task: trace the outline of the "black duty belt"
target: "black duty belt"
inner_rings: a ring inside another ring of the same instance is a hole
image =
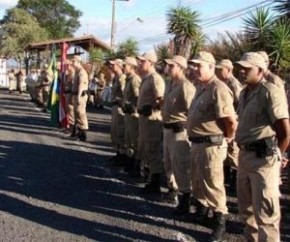
[[[213,135],[209,136],[205,136],[193,137],[189,137],[189,140],[193,143],[209,143],[215,145],[221,145],[223,141],[224,137],[223,135]]]
[[[175,122],[173,123],[163,123],[163,127],[166,129],[173,129],[181,127],[184,127],[184,123],[182,122]]]
[[[242,144],[238,144],[238,146],[241,150],[250,151],[257,151],[269,148],[277,147],[277,142],[276,138],[272,137],[267,137],[269,138],[266,138],[258,140],[255,141]]]
[[[201,136],[199,137],[189,137],[189,140],[193,143],[210,143],[211,141],[210,136]]]

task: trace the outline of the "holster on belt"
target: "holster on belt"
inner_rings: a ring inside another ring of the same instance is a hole
[[[267,156],[271,156],[277,153],[277,148],[278,146],[277,141],[275,138],[271,137],[267,138],[243,144],[239,144],[240,149],[247,151],[254,151],[256,155],[257,158],[264,158]]]

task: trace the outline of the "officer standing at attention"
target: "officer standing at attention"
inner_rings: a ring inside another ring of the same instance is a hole
[[[259,53],[249,52],[244,54],[241,60],[237,63],[240,67],[241,77],[246,84],[246,88],[241,92],[239,106],[239,122],[236,136],[236,140],[240,148],[237,184],[238,200],[239,211],[242,219],[245,224],[244,235],[248,241],[280,241],[280,236],[279,225],[281,216],[280,211],[279,197],[280,197],[279,187],[280,167],[286,165],[288,160],[282,157],[280,153],[284,153],[289,143],[289,117],[286,100],[280,93],[278,87],[272,83],[265,80],[264,76],[267,66],[263,58]]]
[[[137,172],[139,166],[138,159],[139,161],[138,150],[139,123],[139,115],[137,112],[137,102],[139,95],[139,90],[141,82],[141,78],[136,74],[137,62],[136,57],[126,57],[124,61],[124,73],[126,76],[126,82],[124,90],[124,96],[122,109],[125,114],[125,137],[126,141],[127,155],[129,158],[127,164],[126,170],[132,172]]]
[[[72,65],[71,61],[67,60],[66,65],[67,65],[67,69],[66,69],[64,86],[65,100],[66,100],[65,105],[65,109],[68,121],[68,128],[70,129],[71,133],[71,137],[75,137],[76,135],[76,130],[74,113],[73,100],[72,90],[75,72],[75,70],[73,66]]]
[[[47,107],[49,100],[49,94],[51,86],[51,84],[53,80],[53,73],[51,69],[49,69],[47,64],[46,63],[41,71],[40,80],[40,87],[39,87],[42,92],[43,111],[44,112],[46,113],[47,111]]]
[[[86,131],[88,130],[88,122],[86,110],[86,106],[88,97],[88,86],[89,82],[88,75],[87,71],[83,68],[82,64],[81,57],[77,55],[75,55],[72,60],[72,64],[75,68],[75,72],[72,90],[73,100],[74,109],[75,123],[77,130],[77,137],[82,141],[86,141],[87,137]]]
[[[165,61],[168,66],[168,74],[172,79],[166,90],[162,111],[164,131],[163,146],[164,144],[164,166],[167,177],[169,189],[172,193],[179,191],[181,194],[178,205],[175,212],[176,215],[181,215],[189,212],[190,208],[191,182],[190,171],[190,149],[191,145],[188,139],[187,131],[186,130],[187,114],[196,90],[192,83],[186,78],[184,73],[187,68],[187,60],[182,56],[176,55],[171,59],[165,59]]]
[[[139,132],[138,147],[141,161],[143,167],[145,164],[149,164],[150,176],[150,181],[143,190],[145,194],[156,193],[160,193],[160,176],[163,170],[162,157],[161,159],[162,139],[162,124],[161,107],[165,90],[165,83],[161,76],[156,71],[154,66],[157,61],[157,57],[155,52],[148,52],[138,57],[140,68],[143,78],[141,84],[139,98],[137,104],[137,110],[140,115],[139,120]]]
[[[124,91],[126,79],[126,75],[124,74],[122,69],[124,62],[120,59],[110,60],[109,63],[110,70],[114,73],[114,77],[112,81],[111,98],[112,107],[111,114],[112,114],[111,119],[111,137],[112,143],[116,151],[116,156],[112,157],[113,165],[120,166],[124,165],[127,159],[125,144],[125,133],[124,114],[122,110],[122,103],[124,95]]]
[[[234,98],[234,107],[236,111],[237,111],[240,93],[243,87],[241,83],[234,77],[233,72],[233,65],[231,61],[227,59],[224,59],[219,62],[216,66],[216,74],[218,78],[222,81],[229,87],[233,94]],[[236,178],[238,163],[238,156],[239,150],[236,142],[234,140],[232,143],[228,144],[228,151],[227,158],[225,162],[224,170],[225,174],[224,173],[226,182],[228,182],[229,185],[231,190],[235,190],[236,186]]]
[[[192,143],[191,155],[193,184],[193,194],[197,200],[195,219],[198,222],[203,222],[207,215],[208,209],[210,208],[214,211],[213,222],[213,231],[211,235],[211,241],[222,241],[225,231],[225,218],[228,211],[226,204],[226,194],[225,192],[223,166],[227,155],[227,144],[233,141],[237,124],[233,101],[232,93],[228,87],[215,76],[215,59],[211,53],[203,51],[197,54],[194,59],[190,60],[194,67],[196,76],[200,82],[201,87],[198,90],[193,101],[188,114],[188,124],[187,128],[189,139]]]

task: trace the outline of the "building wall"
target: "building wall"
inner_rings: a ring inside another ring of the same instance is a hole
[[[7,71],[6,63],[6,59],[1,59],[0,57],[0,86],[6,86],[4,87],[8,86]]]

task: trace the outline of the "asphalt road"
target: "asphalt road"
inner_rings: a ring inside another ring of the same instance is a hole
[[[0,241],[169,241],[207,241],[211,231],[210,226],[202,226],[193,224],[191,215],[181,218],[175,218],[172,214],[175,208],[156,197],[144,197],[140,191],[140,184],[136,183],[121,170],[113,168],[107,159],[114,154],[110,145],[109,130],[110,115],[108,111],[89,110],[89,116],[90,130],[88,134],[88,142],[82,142],[73,140],[59,130],[50,125],[49,114],[44,114],[34,104],[30,102],[27,94],[8,94],[6,90],[0,89]],[[242,241],[242,225],[238,220],[236,200],[234,193],[228,195],[228,202],[230,213],[227,223],[227,231],[226,240],[231,241]],[[283,195],[282,201],[284,218],[281,224],[282,241],[290,241],[290,219],[285,215],[290,214],[289,195]]]

